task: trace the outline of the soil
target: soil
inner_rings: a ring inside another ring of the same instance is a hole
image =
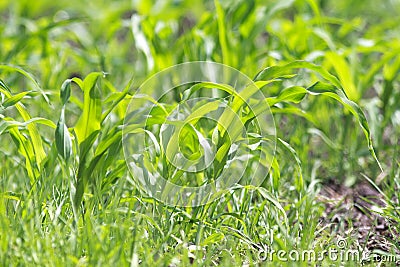
[[[322,218],[322,225],[330,229],[331,233],[336,233],[345,236],[350,236],[357,240],[360,247],[366,248],[370,251],[374,251],[378,250],[393,253],[393,251],[400,256],[399,246],[400,248],[400,235],[396,230],[395,223],[383,217],[373,210],[383,209],[386,205],[381,194],[372,186],[366,182],[360,183],[351,188],[335,183],[331,182],[324,185],[317,199],[324,203],[326,208]]]

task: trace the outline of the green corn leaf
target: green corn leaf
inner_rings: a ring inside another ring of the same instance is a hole
[[[17,146],[19,152],[25,159],[25,165],[31,184],[35,184],[36,178],[39,174],[38,170],[33,166],[35,166],[34,161],[35,163],[35,154],[32,145],[26,137],[22,134],[20,133],[19,129],[14,127],[9,130],[9,132],[14,142]]]
[[[72,154],[72,143],[70,135],[67,126],[66,127],[65,122],[64,107],[61,112],[61,115],[55,131],[55,143],[59,154],[68,162]]]
[[[355,117],[362,128],[366,137],[371,155],[372,155],[378,164],[381,170],[383,171],[380,163],[374,151],[372,138],[368,122],[362,110],[357,104],[352,101],[348,99],[344,91],[330,84],[321,82],[317,82],[310,87],[306,89],[310,94],[317,95],[323,94],[332,98],[336,100],[346,107],[353,115]]]
[[[220,84],[211,82],[199,82],[201,83],[197,83],[189,88],[190,89],[185,90],[182,95],[182,99],[185,100],[189,99],[192,94],[199,90],[204,88],[207,89],[219,89],[224,91],[232,95],[238,96],[237,92],[236,91],[232,86],[224,84]]]
[[[0,115],[0,135],[6,131],[10,129],[15,127],[22,128],[26,128],[26,126],[32,123],[42,124],[48,126],[52,128],[56,128],[56,125],[51,121],[47,119],[43,118],[33,118],[25,122],[21,122],[15,121],[10,118],[7,117],[5,118]]]
[[[96,148],[95,155],[96,156],[103,154],[106,150],[116,143],[120,142],[122,139],[122,132],[120,131],[116,131],[118,132],[115,132],[111,135],[110,136],[106,136],[99,144]]]
[[[86,185],[92,175],[92,171],[102,155],[102,154],[96,156],[90,161],[90,155],[89,151],[91,150],[96,139],[99,133],[99,130],[96,130],[89,135],[79,146],[80,149],[79,154],[79,162],[78,171],[76,177],[76,189],[74,197],[74,209],[77,211],[82,200]],[[90,165],[91,169],[88,169]]]
[[[115,99],[113,99],[113,103],[111,104],[110,108],[106,110],[102,116],[102,120],[101,121],[103,122],[107,116],[111,113],[111,111],[115,109],[121,101],[125,99],[129,92],[133,83],[134,79],[132,77],[122,92],[114,93],[115,97]]]
[[[304,88],[299,86],[292,86],[294,87],[289,87],[282,90],[277,97],[273,98],[268,98],[267,103],[272,106],[273,105],[280,102],[287,102],[300,103],[304,98],[308,91]]]
[[[19,102],[26,96],[33,96],[38,93],[31,91],[25,91],[27,92],[22,92],[15,95],[7,99],[1,104],[4,108],[9,108],[7,107],[13,106]]]
[[[43,145],[42,139],[36,126],[33,122],[27,125],[27,128],[30,136],[30,140],[31,144],[32,144],[37,166],[39,170],[41,170],[42,164],[46,158],[46,154],[44,150]],[[25,122],[30,120],[31,117],[24,107],[20,103],[16,102],[14,105],[18,111]],[[0,84],[1,87],[5,89],[1,91],[8,99],[12,98],[13,96],[9,87],[2,81]],[[18,69],[19,70],[26,74],[28,78],[34,80],[31,76],[22,70]],[[0,69],[2,66],[4,69],[4,65],[0,65]]]
[[[346,93],[350,99],[354,101],[358,101],[361,95],[358,91],[353,79],[349,65],[344,58],[344,57],[333,52],[327,52],[325,56],[326,58],[334,68]]]
[[[320,66],[304,61],[295,61],[283,66],[273,66],[265,69],[257,74],[254,81],[268,80],[280,77],[295,69],[303,68],[314,71],[331,83],[321,82],[317,82],[306,89],[309,94],[316,95],[326,95],[338,101],[346,107],[353,115],[356,118],[363,130],[367,140],[370,152],[378,164],[381,170],[383,170],[374,150],[370,129],[364,113],[358,105],[349,99],[343,89],[339,80]]]
[[[261,71],[255,76],[254,81],[263,81],[267,80],[276,79],[280,77],[284,77],[290,73],[294,69],[299,69],[303,68],[314,71],[319,74],[325,79],[330,82],[338,88],[342,88],[339,80],[323,68],[322,67],[306,61],[294,61],[282,66],[272,66],[265,69]]]
[[[65,105],[68,101],[70,97],[71,93],[71,79],[68,79],[62,84],[60,92],[60,97],[63,105]]]
[[[84,84],[82,80],[79,78],[75,77],[71,79],[74,83],[76,83],[79,87],[80,88],[83,90]]]
[[[10,89],[2,79],[0,79],[0,87],[5,89],[5,91],[6,89],[8,93],[11,93],[11,90]]]
[[[50,104],[49,100],[47,96],[35,79],[32,75],[23,69],[17,66],[8,65],[2,64],[0,64],[0,70],[3,69],[7,71],[13,72],[17,72],[21,74],[27,78],[36,88],[41,94],[46,102],[49,104]]]
[[[286,102],[293,103],[300,103],[304,98],[308,92],[304,87],[296,86],[292,86],[294,87],[289,87],[284,89],[280,92],[278,96],[274,97],[266,98],[265,101],[259,101],[259,103],[253,105],[253,107],[250,113],[242,119],[244,123],[256,117],[263,112],[269,107],[267,106],[273,106],[278,103]],[[299,110],[295,111],[296,107],[291,107],[293,112],[304,117],[308,114],[303,111]],[[314,123],[312,116],[307,117]],[[260,85],[259,80],[255,85]],[[272,107],[271,109],[272,113],[274,110]],[[281,109],[283,107],[278,107]]]
[[[78,83],[78,85],[81,84],[84,95],[84,103],[82,113],[77,123],[74,128],[79,144],[86,140],[92,133],[100,129],[102,110],[101,105],[101,101],[99,89],[96,85],[99,77],[102,76],[102,73],[92,73],[87,76],[82,83]],[[72,80],[75,81],[75,79]]]

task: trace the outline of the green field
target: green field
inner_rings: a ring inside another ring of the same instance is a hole
[[[361,266],[395,266],[400,263],[400,57],[400,0],[340,0],[206,0],[96,1],[58,0],[18,1],[2,0],[0,4],[0,266]]]

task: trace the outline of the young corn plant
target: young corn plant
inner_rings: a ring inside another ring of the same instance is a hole
[[[117,159],[121,149],[121,138],[122,134],[121,123],[122,118],[111,124],[106,120],[110,114],[126,96],[130,88],[130,84],[121,92],[116,92],[115,88],[109,83],[104,83],[110,88],[115,91],[105,100],[101,97],[102,89],[99,84],[99,80],[104,77],[104,73],[91,73],[83,80],[76,78],[68,79],[62,84],[60,92],[60,98],[62,103],[62,107],[60,116],[55,133],[55,141],[57,149],[63,163],[66,174],[71,180],[71,197],[73,200],[74,213],[77,220],[79,211],[87,185],[94,185],[99,182],[101,187],[105,191],[104,186],[111,183],[121,175],[125,168],[125,164]],[[66,124],[66,106],[70,100],[71,94],[71,83],[75,83],[83,93],[83,100],[81,114],[79,118],[73,127],[68,128]],[[95,181],[96,176],[101,177],[101,181]]]
[[[43,92],[33,77],[27,72],[20,68],[6,65],[0,65],[0,69],[21,74],[32,83],[35,89],[31,90],[27,90],[19,93],[13,93],[14,89],[10,88],[4,81],[0,79],[0,91],[2,101],[0,107],[1,112],[0,117],[1,121],[0,134],[9,133],[19,152],[25,159],[25,167],[32,186],[35,184],[42,172],[46,161],[46,154],[43,141],[36,124],[42,124],[50,127],[55,128],[54,123],[49,119],[37,117],[32,118],[27,110],[21,102],[25,98],[39,95]],[[14,118],[7,116],[8,110],[12,109],[16,109],[17,113],[23,120],[23,122],[19,122]],[[43,93],[43,97],[47,100],[47,98]]]

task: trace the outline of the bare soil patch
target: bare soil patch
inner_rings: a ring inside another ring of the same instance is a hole
[[[317,199],[324,203],[326,208],[321,219],[322,225],[330,230],[333,235],[350,236],[356,240],[361,247],[366,248],[370,251],[375,251],[377,250],[391,253],[395,252],[398,255],[400,255],[398,248],[400,243],[400,234],[393,228],[394,222],[380,215],[378,211],[386,206],[381,194],[372,186],[366,182],[362,182],[351,188],[331,181],[324,185]]]

